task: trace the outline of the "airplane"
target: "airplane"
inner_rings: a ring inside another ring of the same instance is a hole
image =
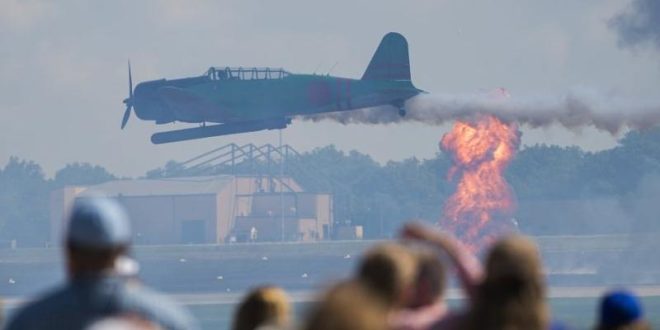
[[[141,119],[153,121],[157,124],[180,122],[202,124],[197,127],[155,133],[151,137],[152,143],[159,144],[255,131],[287,128],[293,117],[389,105],[394,106],[402,117],[406,114],[405,101],[423,92],[412,85],[407,40],[399,33],[391,32],[384,36],[361,79],[352,79],[313,74],[294,74],[279,68],[212,67],[200,76],[169,80],[164,79],[141,82],[133,90],[130,60],[128,65],[129,97],[123,101],[127,105],[120,128],[125,128],[132,111]]]

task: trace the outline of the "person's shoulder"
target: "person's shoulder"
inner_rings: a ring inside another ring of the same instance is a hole
[[[126,293],[123,298],[123,303],[125,308],[139,312],[167,329],[197,329],[196,323],[187,310],[165,295],[142,285],[128,285],[124,288]]]
[[[53,319],[48,315],[57,315],[62,307],[63,306],[67,305],[66,301],[69,297],[68,292],[68,287],[63,285],[45,292],[36,299],[20,307],[9,319],[6,326],[6,330],[21,329],[36,329],[41,327],[37,325],[32,326],[31,324],[35,322],[40,322],[44,320]]]
[[[560,321],[556,320],[553,319],[550,323],[549,327],[547,328],[550,330],[570,330],[571,328],[569,327],[564,323]]]
[[[429,329],[436,330],[446,330],[461,329],[466,321],[468,316],[467,311],[463,310],[453,311],[450,310],[437,322],[432,325]]]

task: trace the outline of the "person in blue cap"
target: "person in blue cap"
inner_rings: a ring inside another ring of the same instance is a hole
[[[640,301],[633,293],[623,290],[616,290],[608,293],[603,296],[600,307],[599,323],[595,330],[651,330],[650,324],[643,319],[643,309]]]
[[[131,233],[129,219],[121,206],[114,200],[98,197],[78,198],[73,207],[64,243],[68,281],[23,307],[9,320],[6,329],[11,330],[34,329],[84,329],[99,320],[114,316],[125,317],[135,317],[149,321],[165,329],[197,329],[197,325],[187,312],[166,297],[130,280],[117,271],[117,264],[128,252],[131,242]]]

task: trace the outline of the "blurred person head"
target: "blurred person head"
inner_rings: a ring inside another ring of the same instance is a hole
[[[387,304],[383,301],[382,296],[376,294],[362,282],[358,281],[349,281],[340,283],[326,292],[316,305],[312,308],[307,316],[306,321],[303,327],[304,330],[381,330],[388,329],[387,320],[387,315],[388,309]]]
[[[291,309],[288,296],[283,289],[273,286],[264,286],[252,290],[243,300],[239,306],[234,317],[233,326],[233,330],[251,330],[266,326],[271,326],[277,328],[283,328],[288,326],[290,317]]]
[[[417,267],[412,296],[407,307],[412,308],[418,308],[431,305],[442,299],[445,290],[446,282],[446,276],[445,269],[437,254],[426,248],[421,248],[415,251],[415,255],[417,260]]]
[[[650,325],[643,319],[643,310],[642,305],[638,298],[633,293],[623,290],[616,290],[605,294],[601,300],[600,307],[599,321],[596,330],[645,330],[650,329]]]
[[[403,306],[411,300],[413,286],[417,271],[416,258],[409,248],[397,243],[382,243],[368,250],[365,254],[358,268],[357,278],[364,283],[377,294],[381,296],[384,302],[390,307],[399,307]]]
[[[545,286],[541,259],[536,245],[530,240],[520,235],[513,235],[497,241],[487,254],[485,279],[478,288],[475,301],[467,321],[469,329],[506,329],[535,330],[546,329],[550,323],[549,312],[545,297]]]
[[[107,198],[94,197],[77,199],[72,210],[64,244],[67,262],[67,269],[70,277],[74,278],[79,276],[99,274],[114,269],[118,258],[127,252],[131,241],[130,224],[124,209],[115,201]]]
[[[84,329],[101,320],[116,317],[122,319],[129,315],[149,322],[123,322],[126,327],[139,325],[138,329],[153,329],[155,325],[167,329],[196,329],[196,322],[186,310],[167,297],[125,278],[135,276],[138,269],[134,263],[122,258],[129,248],[131,237],[128,216],[116,201],[99,197],[77,199],[72,209],[68,227],[64,239],[64,243],[69,281],[31,301],[14,313],[6,328],[11,329]],[[109,320],[110,325],[99,324],[107,328],[115,328]]]

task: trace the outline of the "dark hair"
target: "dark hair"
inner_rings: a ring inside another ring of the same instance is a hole
[[[422,249],[416,252],[417,260],[416,289],[416,296],[423,299],[413,302],[412,308],[423,306],[432,303],[436,300],[443,296],[446,284],[446,274],[444,266],[436,253],[428,249]]]
[[[111,248],[95,248],[81,245],[71,241],[67,241],[65,245],[69,260],[70,263],[74,265],[76,274],[85,273],[95,273],[112,268],[117,257],[127,252],[128,246],[124,245]]]
[[[361,281],[348,281],[336,285],[325,292],[319,301],[309,310],[304,323],[303,330],[383,330],[388,329],[387,323],[388,307],[384,303],[383,299]]]
[[[251,291],[243,300],[237,309],[234,317],[232,330],[253,330],[263,326],[271,325],[274,326],[285,326],[288,322],[290,310],[289,300],[285,292],[281,288],[274,286],[262,286]]]
[[[472,330],[483,329],[541,330],[546,329],[549,323],[549,312],[545,296],[545,286],[540,257],[537,249],[533,242],[522,236],[511,236],[498,241],[489,252],[486,263],[486,277],[478,288],[475,300],[468,317],[466,329]]]
[[[384,243],[376,246],[367,251],[358,269],[357,275],[358,279],[382,298],[391,307],[396,306],[402,303],[401,298],[406,289],[410,287],[415,279],[417,269],[415,256],[408,248],[399,244],[391,243]]]

